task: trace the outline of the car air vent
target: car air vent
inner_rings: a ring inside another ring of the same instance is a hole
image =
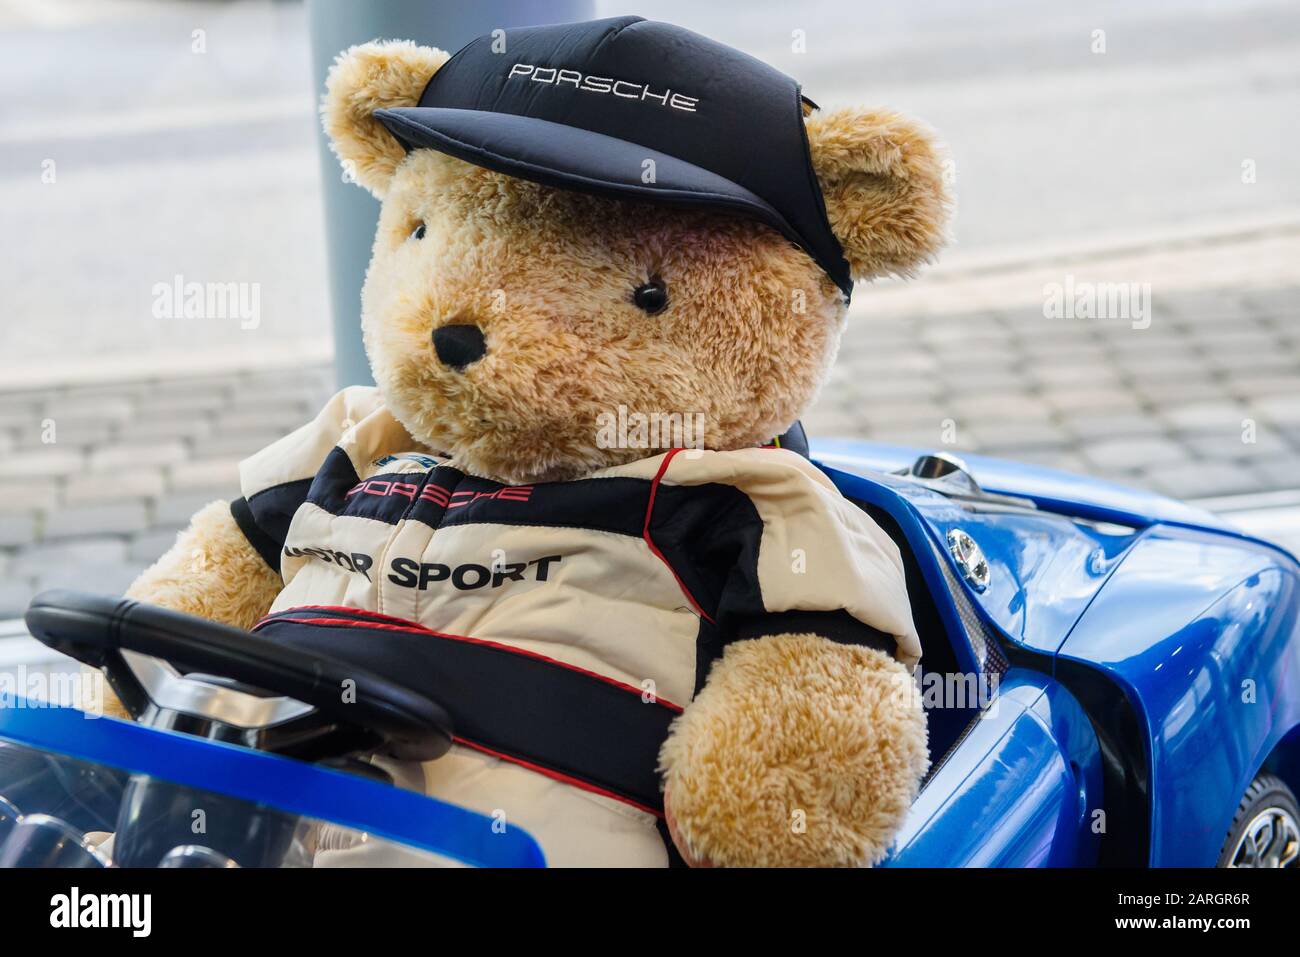
[[[1000,640],[995,631],[984,619],[972,604],[952,568],[947,557],[931,542],[931,550],[944,578],[945,584],[964,627],[978,666],[983,674],[996,676],[1000,679],[1010,667]]]

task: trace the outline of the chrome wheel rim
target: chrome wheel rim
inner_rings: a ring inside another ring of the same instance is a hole
[[[1286,808],[1270,807],[1258,813],[1245,829],[1230,859],[1229,868],[1283,868],[1300,866],[1300,824]]]

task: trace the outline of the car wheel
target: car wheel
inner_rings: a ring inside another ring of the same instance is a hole
[[[1228,868],[1300,868],[1300,809],[1295,796],[1284,782],[1271,774],[1260,774],[1251,784],[1242,799],[1219,856],[1218,866]]]

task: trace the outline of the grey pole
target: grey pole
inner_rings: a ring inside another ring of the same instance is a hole
[[[470,40],[500,28],[592,19],[594,0],[478,0],[473,4],[448,0],[308,0],[314,88],[317,98],[323,91],[326,74],[336,54],[352,45],[374,39],[410,39],[454,52]],[[317,128],[326,232],[336,375],[339,386],[373,382],[362,345],[360,326],[360,294],[378,216],[379,204],[359,186],[344,182],[339,164],[329,150],[322,131]]]

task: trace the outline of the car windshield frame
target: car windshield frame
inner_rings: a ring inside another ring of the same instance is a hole
[[[73,708],[55,706],[14,695],[0,709],[0,740],[192,788],[210,791],[358,831],[478,867],[545,867],[541,848],[526,830],[474,811],[384,783],[263,752],[102,716],[94,717]]]

